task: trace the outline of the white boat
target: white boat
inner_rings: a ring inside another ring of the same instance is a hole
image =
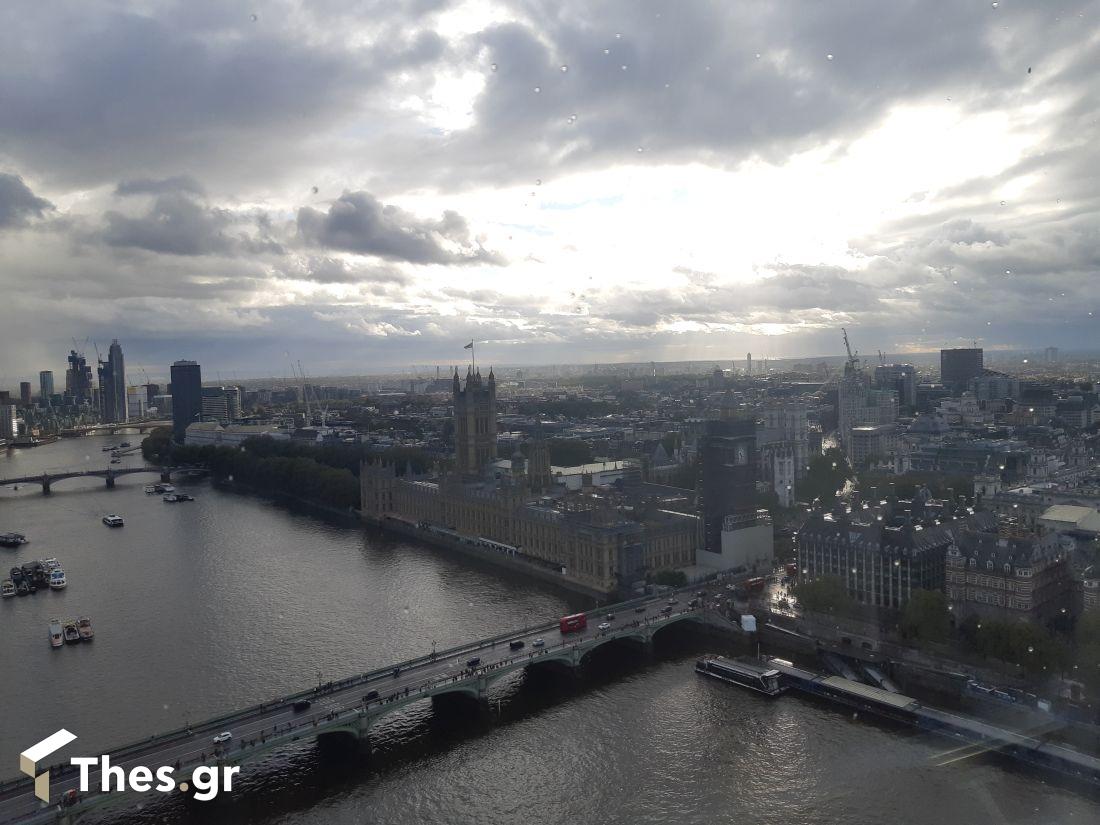
[[[77,622],[78,632],[82,641],[91,641],[94,637],[94,632],[89,617],[80,617]]]
[[[60,562],[56,558],[53,557],[43,560],[43,564],[47,570],[51,571],[56,570],[62,569]]]
[[[51,646],[55,648],[63,647],[64,639],[61,623],[55,618],[50,620],[49,625],[49,638]]]
[[[144,493],[149,494],[154,494],[158,492],[157,485],[145,485],[144,489]]]
[[[102,520],[104,524],[110,527],[120,527],[124,525],[124,521],[121,516],[114,514],[109,514],[104,516]]]
[[[56,590],[64,589],[67,585],[67,582],[65,572],[61,569],[56,569],[50,572],[49,585],[50,588]]]
[[[181,500],[178,495],[174,493],[167,493],[162,496],[162,500],[167,503],[175,503]]]
[[[16,594],[16,589],[13,583],[9,579],[0,580],[0,597],[6,598],[9,597],[14,597]]]
[[[163,493],[175,493],[175,488],[172,484],[164,483],[164,484],[156,485],[159,487],[159,491]]]

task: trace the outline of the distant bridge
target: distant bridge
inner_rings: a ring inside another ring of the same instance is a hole
[[[166,483],[170,481],[172,472],[194,468],[145,466],[140,467],[98,470],[61,470],[47,471],[39,474],[13,478],[0,479],[0,486],[27,484],[41,484],[43,494],[49,494],[54,483],[66,479],[92,477],[104,478],[108,488],[113,488],[115,484],[115,479],[120,476],[141,473],[155,473],[160,475],[161,481]]]
[[[158,427],[170,427],[174,423],[170,420],[143,420],[137,421],[113,423],[106,423],[91,425],[86,425],[60,430],[61,437],[76,437],[97,434],[117,434],[124,430],[136,430],[141,434]]]
[[[359,674],[143,740],[109,752],[111,766],[173,767],[177,789],[198,766],[234,766],[258,760],[273,751],[304,740],[334,737],[354,740],[361,752],[370,753],[370,731],[379,720],[414,703],[430,699],[434,704],[446,697],[468,702],[480,713],[489,715],[488,688],[504,676],[530,668],[555,667],[575,671],[593,653],[612,641],[629,644],[644,657],[652,648],[654,636],[671,625],[686,622],[732,625],[710,606],[667,605],[664,597],[649,597],[589,612],[589,627],[579,632],[561,635],[556,621],[500,635]],[[129,801],[126,792],[102,792],[98,768],[90,768],[88,792],[73,794],[75,801],[65,805],[58,803],[80,782],[76,768],[64,763],[50,768],[50,806],[36,800],[33,780],[22,778],[0,783],[0,823],[73,825],[84,813]],[[232,732],[232,741],[216,746],[211,737],[223,731]],[[608,611],[618,614],[607,630],[597,627]],[[295,712],[294,705],[306,699],[312,706]]]

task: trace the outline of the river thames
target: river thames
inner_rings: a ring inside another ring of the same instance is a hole
[[[51,556],[63,562],[68,588],[0,601],[0,778],[16,776],[19,751],[63,726],[78,735],[85,754],[337,678],[594,605],[591,600],[459,557],[240,493],[220,490],[201,478],[176,484],[197,500],[172,506],[142,490],[156,475],[121,477],[112,491],[99,478],[59,481],[47,497],[36,484],[0,488],[0,531],[24,532],[31,542],[16,550],[0,550],[1,569]],[[711,648],[688,633],[669,637],[648,665],[612,649],[577,684],[519,678],[498,688],[500,724],[433,715],[429,705],[381,724],[371,761],[305,744],[244,771],[231,798],[207,805],[160,800],[82,821],[272,823],[773,823],[1093,822],[1099,810],[1087,797],[986,756],[937,767],[951,742],[847,714],[789,695],[774,701],[697,677],[693,657]],[[0,452],[0,479],[62,468],[104,469],[108,459],[101,447],[141,435],[71,439],[29,450]],[[90,615],[96,641],[52,650],[47,641],[48,620]],[[106,512],[123,515],[126,527],[110,530],[99,521]],[[139,454],[121,466],[140,466]]]

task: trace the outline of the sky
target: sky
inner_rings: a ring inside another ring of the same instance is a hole
[[[481,363],[524,364],[753,358],[842,353],[841,326],[864,353],[922,351],[977,342],[988,349],[1094,348],[1100,319],[1100,7],[1095,2],[771,0],[258,0],[244,4],[222,0],[9,0],[0,11],[0,384],[29,379],[41,369],[61,371],[73,338],[90,354],[118,337],[131,369],[162,377],[176,358],[192,358],[227,376],[283,375],[298,360],[310,375],[367,374],[416,365],[464,363],[463,344],[476,339]]]

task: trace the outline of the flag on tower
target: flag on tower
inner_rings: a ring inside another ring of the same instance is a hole
[[[463,349],[472,349],[474,345],[474,341],[472,341],[463,347],[465,348]]]

